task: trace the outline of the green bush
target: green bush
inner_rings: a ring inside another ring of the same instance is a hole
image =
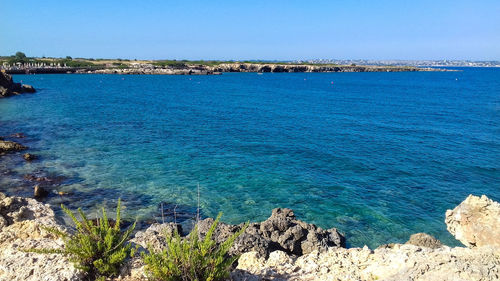
[[[63,249],[36,249],[31,251],[46,253],[59,253],[69,256],[70,261],[74,262],[76,267],[87,273],[89,278],[103,280],[107,277],[117,276],[121,267],[127,258],[134,256],[135,250],[128,241],[131,233],[135,227],[135,223],[125,231],[120,230],[120,214],[121,202],[119,199],[116,211],[116,220],[113,226],[109,223],[104,207],[102,210],[102,217],[95,221],[89,220],[85,215],[81,209],[77,209],[82,220],[78,220],[74,214],[62,204],[61,206],[65,213],[72,219],[76,226],[76,233],[70,234],[62,232],[55,228],[46,228],[46,230],[63,239],[65,243]]]
[[[8,60],[8,63],[11,65],[13,65],[17,63],[25,63],[29,62],[29,58],[25,55],[25,53],[17,51],[15,55],[11,56]]]
[[[184,240],[176,230],[173,235],[166,235],[166,248],[161,251],[156,251],[149,246],[149,253],[143,253],[142,256],[146,265],[146,271],[150,279],[161,281],[175,281],[179,280],[188,281],[212,281],[225,280],[228,276],[231,265],[238,259],[238,256],[229,257],[228,252],[237,237],[246,230],[246,226],[218,246],[212,238],[213,234],[220,219],[221,215],[220,213],[217,218],[211,226],[204,239],[200,238],[197,225],[193,230]]]

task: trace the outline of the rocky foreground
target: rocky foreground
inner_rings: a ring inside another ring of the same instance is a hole
[[[499,245],[500,213],[500,205],[484,196],[478,197],[472,195],[453,210],[448,210],[446,217],[448,228],[455,236],[467,246],[451,248],[443,245],[433,237],[422,233],[413,235],[406,244],[388,244],[372,250],[367,247],[345,249],[345,238],[335,229],[325,230],[296,219],[291,209],[274,209],[270,218],[260,223],[252,223],[231,249],[232,254],[242,254],[235,269],[231,273],[231,280],[500,280],[500,249]],[[82,280],[83,275],[71,265],[65,257],[55,254],[50,255],[24,252],[26,248],[61,248],[63,242],[44,230],[42,226],[53,226],[65,231],[72,231],[56,218],[52,209],[48,206],[30,198],[8,197],[0,193],[0,280]],[[136,233],[133,242],[143,247],[150,243],[153,247],[162,248],[165,242],[161,233],[181,227],[172,223],[151,225],[148,229]],[[117,280],[147,280],[140,259],[136,258],[128,263]],[[215,234],[215,240],[220,241],[240,229],[241,225],[220,224]],[[198,224],[202,236],[207,230],[213,219],[205,219]]]

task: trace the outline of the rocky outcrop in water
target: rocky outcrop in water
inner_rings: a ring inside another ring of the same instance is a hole
[[[27,161],[32,161],[38,158],[37,157],[37,156],[33,154],[28,153],[24,153],[26,154],[23,154],[23,158]]]
[[[15,142],[11,141],[7,141],[3,140],[0,138],[0,153],[12,152],[21,151],[27,149],[27,147]]]
[[[468,247],[478,247],[490,245],[500,247],[500,204],[490,199],[484,195],[480,197],[472,195],[469,195],[462,203],[452,210],[447,210],[445,221],[449,232],[454,235],[456,239],[460,241]]]
[[[11,76],[2,71],[0,71],[0,98],[7,97],[24,93],[33,93],[37,91],[32,87],[33,86],[13,82],[13,80]]]

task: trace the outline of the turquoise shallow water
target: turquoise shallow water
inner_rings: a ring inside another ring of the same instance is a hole
[[[198,182],[200,186],[200,203],[203,215],[215,216],[219,210],[224,212],[223,220],[233,223],[266,219],[274,207],[292,207],[299,218],[326,228],[336,227],[346,234],[349,245],[375,247],[381,243],[406,241],[411,233],[428,232],[452,246],[458,244],[447,232],[443,221],[445,211],[459,203],[469,194],[486,194],[497,201],[500,197],[500,69],[479,69],[465,68],[460,72],[385,73],[280,73],[272,74],[238,73],[213,76],[28,75],[15,75],[14,80],[34,85],[39,93],[0,100],[0,136],[22,131],[27,137],[19,141],[31,146],[31,152],[41,155],[41,160],[30,163],[20,161],[18,155],[3,157],[0,166],[3,171],[0,189],[7,192],[29,194],[32,190],[18,176],[39,171],[66,177],[58,189],[70,192],[74,205],[92,209],[103,204],[111,205],[121,196],[129,216],[147,219],[157,215],[159,202],[174,203],[190,207],[196,206]],[[58,196],[53,196],[47,201],[58,204]]]

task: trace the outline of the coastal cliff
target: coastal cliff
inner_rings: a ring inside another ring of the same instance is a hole
[[[50,73],[70,73],[121,74],[152,74],[175,75],[210,75],[231,72],[281,73],[314,72],[406,72],[429,71],[450,71],[445,69],[431,68],[424,68],[408,66],[395,66],[345,65],[319,65],[276,63],[231,63],[203,64],[181,63],[173,65],[159,65],[151,63],[132,63],[120,65],[119,67],[111,65],[102,65],[98,67],[69,67],[57,65],[55,66],[42,66],[30,64],[6,68],[5,71],[12,74],[16,74],[33,73],[37,74]]]
[[[401,67],[375,66],[337,65],[339,66],[326,65],[305,65],[283,64],[259,64],[245,63],[239,64],[233,63],[231,64],[222,64],[211,67],[211,70],[215,72],[274,72],[278,73],[285,72],[285,73],[292,72],[392,72],[415,71],[435,71],[435,69],[427,68],[422,68],[402,66]]]
[[[429,71],[448,71],[443,69],[429,68],[423,68],[404,66],[358,66],[352,65],[348,66],[314,65],[275,64],[238,63],[223,63],[215,65],[193,65],[189,64],[173,67],[161,67],[150,65],[143,65],[132,68],[107,68],[94,70],[84,69],[75,71],[75,73],[89,73],[112,74],[155,74],[178,75],[205,75],[240,72],[269,73],[297,73],[304,72],[308,73],[331,72],[406,72]]]
[[[291,209],[275,209],[270,218],[249,228],[235,245],[235,250],[244,249],[236,267],[231,274],[231,280],[418,280],[498,280],[500,276],[500,248],[498,248],[498,236],[483,235],[490,229],[499,229],[498,216],[487,220],[454,220],[465,209],[469,210],[466,216],[485,217],[500,211],[499,204],[485,197],[471,196],[456,208],[447,212],[445,221],[452,223],[454,229],[464,232],[477,231],[461,237],[462,241],[470,247],[449,248],[427,234],[416,234],[405,244],[393,244],[383,245],[372,251],[369,247],[345,249],[342,244],[343,236],[336,230],[324,230],[296,219]],[[61,231],[72,231],[70,227],[59,221],[50,207],[33,199],[17,197],[8,197],[0,193],[0,280],[83,280],[83,275],[63,256],[56,254],[51,255],[23,251],[28,248],[62,248],[62,241],[45,230],[46,226],[56,227]],[[178,226],[172,223],[167,224],[154,224],[144,231],[136,232],[133,242],[143,247],[148,244],[163,248],[163,232]],[[147,280],[142,262],[139,258],[133,258],[122,270],[121,276],[115,279],[128,281]],[[221,224],[216,230],[216,240],[238,230],[238,226]],[[471,241],[464,237],[472,237],[481,241],[481,247],[472,246]],[[204,231],[206,225],[210,225],[211,218],[200,222],[200,233]],[[259,248],[265,250],[259,253]]]

